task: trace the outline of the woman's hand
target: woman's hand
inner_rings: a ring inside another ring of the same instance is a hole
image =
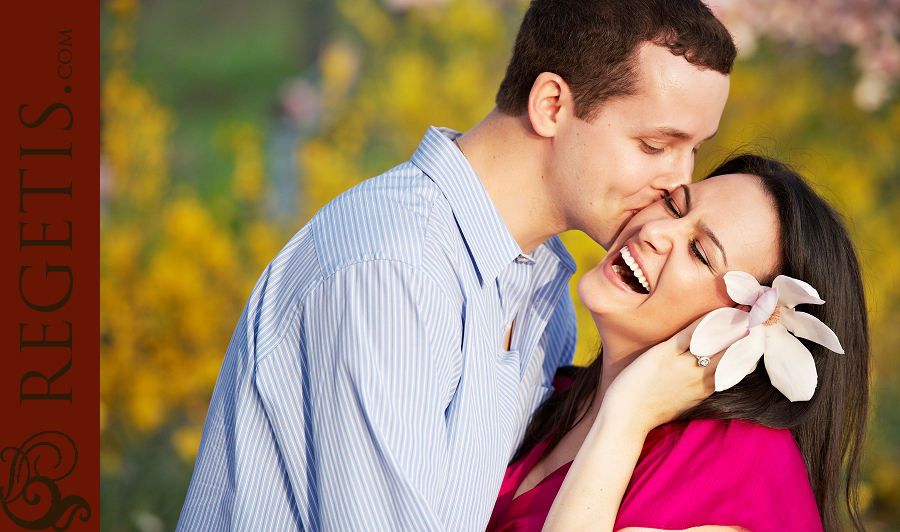
[[[700,367],[696,358],[689,351],[691,336],[702,317],[686,328],[667,340],[649,349],[624,368],[609,386],[604,395],[601,408],[608,411],[617,418],[628,422],[632,429],[646,433],[658,426],[676,419],[684,412],[712,394],[715,389],[715,369],[721,357],[721,353],[711,358],[709,365]]]

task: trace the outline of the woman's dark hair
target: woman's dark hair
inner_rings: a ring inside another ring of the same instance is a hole
[[[790,428],[803,456],[825,531],[829,532],[841,530],[838,505],[842,483],[848,511],[855,528],[863,532],[856,489],[863,442],[866,431],[869,399],[869,339],[866,301],[855,248],[839,214],[807,184],[801,176],[783,163],[757,155],[745,154],[731,158],[707,175],[750,174],[757,176],[771,199],[779,220],[782,255],[777,273],[808,282],[817,290],[826,305],[798,305],[797,309],[814,316],[833,329],[846,353],[839,355],[816,343],[801,340],[813,355],[818,375],[818,386],[810,402],[791,402],[772,385],[762,362],[753,372],[732,388],[714,394],[684,414],[680,420],[707,419],[743,419],[769,428]],[[602,356],[589,365],[576,371],[574,385],[555,395],[539,408],[526,432],[518,456],[553,434],[552,447],[576,425],[593,401],[600,380]],[[766,279],[762,284],[770,285],[772,279]]]
[[[726,75],[730,74],[737,51],[730,34],[702,0],[532,0],[519,29],[511,58],[495,99],[498,109],[507,115],[520,116],[526,112],[530,92],[537,76],[543,72],[553,72],[565,80],[573,94],[576,117],[586,120],[592,119],[602,103],[614,97],[633,94],[636,89],[636,52],[640,43],[647,42],[666,47],[674,54],[703,69],[711,69]]]

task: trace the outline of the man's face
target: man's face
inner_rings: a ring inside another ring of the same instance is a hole
[[[638,50],[637,71],[639,78],[636,94],[612,99],[602,104],[597,116],[590,123],[568,114],[562,121],[553,142],[553,154],[546,169],[563,224],[569,229],[582,230],[606,249],[636,212],[660,198],[664,191],[674,192],[677,187],[691,182],[695,153],[700,144],[715,134],[728,96],[730,78],[714,70],[701,70],[665,48],[645,42]]]

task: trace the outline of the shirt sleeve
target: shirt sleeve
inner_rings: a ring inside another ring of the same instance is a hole
[[[435,283],[417,268],[397,261],[378,260],[349,265],[324,280],[301,302],[297,337],[287,335],[269,355],[258,362],[256,383],[303,528],[315,530],[442,530],[439,508],[447,464],[447,430],[444,413],[452,396],[460,354],[461,316]]]

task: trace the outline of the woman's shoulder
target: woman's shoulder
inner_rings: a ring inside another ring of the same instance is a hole
[[[716,478],[717,482],[748,486],[754,481],[760,489],[774,481],[785,490],[811,492],[804,460],[790,430],[765,427],[748,421],[732,420],[702,419],[670,424],[662,427],[663,433],[657,444],[646,447],[642,459],[654,462],[664,462],[666,468],[686,469]]]
[[[726,471],[736,471],[742,474],[752,472],[757,476],[764,477],[771,481],[792,481],[799,484],[803,487],[809,484],[805,462],[793,434],[789,429],[777,429],[738,419],[698,419],[687,423],[678,441],[685,458],[699,454],[705,457],[710,466]],[[768,466],[760,471],[759,464]]]
[[[747,421],[706,419],[666,424],[650,433],[626,494],[617,527],[636,526],[681,529],[704,525],[742,526],[756,532],[771,530],[821,530],[818,512],[802,456],[790,430],[768,428]]]
[[[700,419],[678,424],[668,433],[670,438],[676,438],[681,447],[694,448],[691,452],[699,452],[701,447],[707,452],[727,453],[735,457],[757,456],[759,455],[774,459],[781,457],[799,460],[799,464],[803,465],[802,456],[790,430],[765,427],[749,421],[740,420]]]

